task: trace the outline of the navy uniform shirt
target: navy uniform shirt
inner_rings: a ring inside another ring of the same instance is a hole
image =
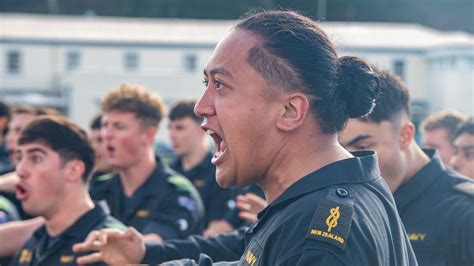
[[[74,244],[83,242],[91,230],[98,230],[104,228],[117,228],[125,231],[126,228],[123,224],[106,213],[103,208],[97,205],[78,219],[75,223],[58,236],[54,237],[49,236],[44,225],[37,230],[33,234],[26,242],[13,259],[10,265],[19,265],[23,266],[30,265],[43,265],[47,266],[56,265],[76,265],[75,260],[77,256],[85,255],[84,253],[80,254],[73,253],[72,248]]]
[[[209,265],[210,261],[229,261],[236,260],[235,253],[242,253],[239,265],[417,265],[416,260],[398,215],[392,195],[379,173],[375,155],[371,152],[357,153],[365,156],[348,159],[328,165],[296,182],[259,214],[259,220],[245,234],[241,231],[215,238],[203,239],[161,245],[147,244],[146,254],[143,262],[155,264],[167,259],[178,259],[187,257],[195,261],[199,261],[199,265]],[[186,260],[184,265],[194,265],[192,261]],[[236,263],[222,263],[221,265],[236,265]],[[199,252],[204,253],[209,256],[199,256]],[[223,255],[216,254],[220,248]],[[229,248],[235,252],[230,254]],[[234,247],[227,244],[234,243]]]
[[[399,187],[394,194],[400,216],[403,222],[420,265],[474,265],[474,183],[445,167],[433,150],[425,150],[432,159],[406,183]]]
[[[197,165],[187,171],[183,169],[183,168],[180,158],[177,158],[170,166],[171,168],[189,179],[197,189],[203,201],[205,209],[205,225],[206,225],[213,220],[218,220],[224,218],[224,216],[235,208],[235,194],[232,189],[223,189],[217,184],[215,176],[215,167],[211,162],[213,155],[212,153],[208,153],[204,159]]]
[[[110,209],[112,215],[128,226],[132,226],[142,233],[147,234],[154,233],[159,235],[164,239],[184,238],[191,234],[197,233],[201,233],[203,226],[203,222],[204,212],[202,202],[197,191],[189,181],[185,178],[176,174],[164,166],[158,158],[156,168],[148,178],[134,193],[131,198],[125,195],[119,175],[111,176],[109,179],[103,178],[101,184],[96,184],[90,192],[93,199],[97,201],[105,200]]]
[[[328,165],[304,177],[292,185],[258,215],[258,221],[246,232],[246,248],[240,260],[240,265],[403,265],[416,265],[416,260],[397,212],[394,200],[378,169],[376,157],[373,152],[354,153],[360,156],[339,161]]]

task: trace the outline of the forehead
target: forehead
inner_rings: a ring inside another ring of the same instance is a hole
[[[447,132],[448,134],[447,129],[443,128],[437,128],[435,129],[434,129],[427,131],[424,132],[423,137],[426,139],[434,140],[437,139],[448,139]]]
[[[220,41],[216,47],[212,56],[206,68],[207,71],[211,71],[220,68],[224,68],[228,71],[230,75],[237,74],[235,73],[243,70],[234,68],[234,66],[241,66],[241,64],[246,64],[250,69],[251,67],[247,62],[247,56],[250,49],[257,45],[261,43],[260,39],[252,33],[246,31],[240,30],[232,30]]]
[[[460,135],[459,135],[454,142],[455,145],[458,146],[470,145],[474,145],[474,134],[464,133]]]
[[[48,153],[54,152],[49,146],[40,141],[34,141],[34,142],[18,145],[18,151],[25,153],[26,152],[32,151],[36,151],[40,150],[45,152]]]
[[[181,117],[173,120],[171,121],[170,119],[169,124],[172,125],[183,125],[181,124],[189,125],[193,124],[198,125],[200,124],[195,120],[192,118],[188,116],[184,116],[186,117]]]
[[[10,121],[10,125],[25,125],[34,119],[36,116],[32,114],[28,113],[19,113],[13,115]]]
[[[134,121],[138,121],[138,119],[135,113],[131,112],[115,111],[111,111],[109,112],[105,112],[101,120],[102,124],[104,122],[117,122]]]

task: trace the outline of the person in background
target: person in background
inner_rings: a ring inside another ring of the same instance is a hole
[[[21,131],[17,144],[15,153],[17,165],[16,170],[20,180],[16,187],[16,195],[26,212],[33,216],[42,216],[46,222],[33,233],[13,259],[10,265],[58,265],[74,263],[75,255],[72,251],[73,244],[83,241],[89,232],[97,229],[108,228],[127,229],[124,225],[113,218],[101,207],[94,204],[89,195],[87,185],[94,162],[94,152],[88,141],[85,131],[75,124],[65,118],[56,116],[45,116],[36,119],[30,123]]]
[[[381,90],[374,109],[371,114],[364,118],[350,120],[340,136],[340,142],[350,151],[367,150],[375,150],[379,158],[378,163],[383,177],[393,193],[398,211],[406,230],[417,259],[420,265],[474,265],[474,183],[460,176],[445,166],[434,149],[422,150],[414,140],[415,127],[410,120],[409,97],[409,92],[400,79],[386,71],[376,69]]]
[[[13,170],[12,162],[10,160],[6,146],[5,139],[4,137],[7,131],[8,125],[8,123],[11,117],[10,107],[4,102],[0,100],[0,175],[9,172]]]
[[[104,138],[107,152],[107,162],[116,173],[96,183],[90,191],[93,199],[97,201],[105,201],[109,207],[112,215],[127,225],[135,228],[142,233],[150,240],[161,241],[165,239],[184,238],[191,234],[200,233],[203,228],[204,212],[202,202],[194,186],[185,178],[171,171],[160,158],[155,156],[154,143],[159,124],[164,114],[164,104],[159,96],[148,92],[141,86],[125,84],[103,96],[101,104],[102,118],[102,137]]]
[[[458,125],[467,119],[467,115],[454,110],[447,110],[433,114],[427,117],[420,125],[422,136],[422,143],[424,148],[436,149],[443,163],[447,166],[453,154],[453,143]]]
[[[32,121],[40,115],[60,115],[52,109],[43,107],[37,107],[29,105],[19,105],[12,108],[11,114],[11,118],[8,124],[8,130],[5,138],[6,146],[10,160],[12,163],[12,168],[7,172],[0,176],[0,194],[4,196],[13,203],[14,203],[19,212],[21,219],[28,219],[32,217],[24,212],[20,203],[15,196],[15,186],[19,179],[19,178],[15,171],[15,167],[17,163],[14,154],[14,152],[17,148],[18,139],[23,129]]]
[[[450,161],[450,165],[457,171],[461,174],[470,178],[474,180],[474,118],[472,116],[464,122],[460,124],[456,132],[454,142],[453,141],[454,150],[453,155]]]
[[[90,183],[90,189],[93,189],[94,185],[104,180],[110,178],[110,173],[111,175],[113,170],[107,159],[107,148],[103,137],[101,131],[101,123],[102,115],[99,113],[94,116],[90,124],[89,140],[94,151],[95,157],[95,162]]]
[[[171,141],[173,150],[177,157],[170,165],[171,168],[189,179],[197,189],[203,201],[205,209],[205,226],[209,231],[212,228],[220,227],[216,233],[228,232],[235,229],[231,224],[224,219],[227,213],[231,212],[235,207],[235,197],[237,193],[231,189],[224,189],[219,186],[215,179],[215,166],[212,165],[211,160],[213,155],[208,137],[200,127],[203,119],[195,115],[194,108],[197,100],[193,99],[186,99],[176,102],[170,110],[168,117],[169,119],[169,137]],[[206,236],[211,236],[205,233]]]

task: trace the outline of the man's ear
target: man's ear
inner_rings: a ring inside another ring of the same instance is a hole
[[[414,124],[410,122],[405,122],[407,123],[402,123],[400,126],[400,147],[402,150],[408,148],[410,144],[414,141],[415,129],[415,128]]]
[[[156,135],[158,131],[158,127],[154,127],[150,126],[146,128],[145,131],[147,141],[151,143],[154,143]]]
[[[75,159],[70,161],[65,164],[66,178],[67,180],[72,181],[82,179],[82,175],[84,174],[85,170],[85,164],[81,160]]]
[[[284,131],[290,131],[295,129],[302,125],[307,115],[309,108],[309,101],[307,97],[304,93],[300,92],[293,92],[291,93],[282,95],[282,97],[285,97],[283,102],[284,104],[283,108],[277,121],[277,128]]]

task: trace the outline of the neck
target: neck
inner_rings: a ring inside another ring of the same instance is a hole
[[[44,217],[46,221],[45,225],[47,231],[50,236],[56,236],[62,233],[71,226],[82,216],[89,211],[94,208],[94,204],[90,197],[86,187],[85,187],[79,191],[75,191],[71,193],[66,193],[67,199],[61,199],[60,206],[59,210],[55,210],[53,214],[47,217]]]
[[[156,166],[154,152],[151,148],[149,151],[132,165],[119,171],[118,171],[126,196],[132,196],[135,191],[145,182],[154,170]]]
[[[194,149],[190,152],[186,154],[183,154],[180,158],[182,166],[185,171],[188,171],[203,161],[207,154],[209,149],[208,149],[207,145],[200,145],[200,146]]]
[[[427,164],[429,163],[430,159],[416,143],[412,143],[408,149],[406,153],[407,169],[402,183],[405,183],[412,179],[416,174],[418,172]]]
[[[277,153],[273,161],[274,162],[265,176],[259,184],[265,192],[267,200],[270,203],[278,197],[290,186],[305,176],[327,165],[336,161],[352,157],[353,156],[338,143],[336,135],[323,135],[315,137],[313,132],[309,132],[306,136],[294,138],[284,143],[282,147]],[[305,139],[304,143],[301,139]]]

